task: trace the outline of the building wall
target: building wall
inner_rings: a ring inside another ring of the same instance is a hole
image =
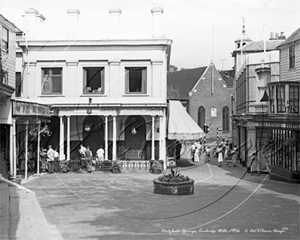
[[[16,52],[16,36],[15,29],[6,21],[2,21],[2,18],[0,18],[0,35],[2,40],[2,27],[3,27],[9,30],[9,42],[8,47],[9,45],[8,53],[2,51],[2,66],[5,71],[8,71],[8,85],[14,88],[15,86],[15,64],[16,60],[15,56]]]
[[[300,80],[299,75],[300,77],[300,45],[299,40],[297,45],[296,43],[295,50],[295,68],[289,68],[289,46],[293,45],[294,44],[290,44],[284,47],[280,52],[280,80],[283,81],[298,81]]]
[[[166,52],[162,47],[158,46],[147,47],[139,46],[135,48],[129,47],[113,47],[99,46],[95,47],[91,46],[87,47],[66,47],[63,51],[54,47],[42,50],[29,45],[30,49],[28,58],[25,62],[29,61],[29,67],[25,69],[24,80],[22,97],[33,99],[39,98],[39,102],[48,103],[68,103],[72,102],[83,103],[88,103],[88,98],[93,97],[93,103],[136,103],[138,98],[138,103],[166,103],[166,77],[167,61]],[[125,94],[125,67],[147,67],[147,94]],[[105,94],[83,94],[84,85],[83,82],[83,67],[96,67],[104,67],[105,77]],[[48,67],[61,67],[63,70],[63,80],[62,95],[41,95],[42,85],[42,69]],[[28,57],[24,54],[25,59]]]
[[[231,95],[233,92],[233,88],[227,88],[225,83],[223,79],[213,64],[207,68],[201,79],[195,88],[190,97],[189,104],[189,113],[196,123],[198,123],[198,110],[200,106],[205,106],[205,121],[207,125],[209,125],[210,132],[207,134],[207,138],[216,138],[217,133],[217,128],[222,128],[222,115],[223,109],[226,105],[229,109],[229,116],[231,115]],[[221,136],[230,136],[231,128],[231,122],[230,117],[229,118],[229,131],[225,132],[222,131],[218,133],[220,137]],[[212,118],[211,113],[211,109],[216,107],[217,111],[217,116]],[[213,87],[211,80],[213,77]]]

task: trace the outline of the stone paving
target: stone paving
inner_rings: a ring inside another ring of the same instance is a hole
[[[299,220],[300,204],[299,200],[300,192],[299,185],[268,181],[268,175],[252,176],[246,173],[246,169],[239,165],[236,167],[218,166],[215,158],[208,164],[204,163],[179,169],[181,173],[195,180],[195,195],[183,196],[169,196],[154,194],[152,181],[159,176],[145,171],[124,171],[119,174],[106,173],[100,172],[84,173],[48,174],[30,181],[23,185],[34,192],[48,222],[56,227],[64,239],[152,239],[300,239]]]

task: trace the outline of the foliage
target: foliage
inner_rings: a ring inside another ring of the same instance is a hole
[[[150,172],[153,173],[155,171],[159,171],[159,173],[161,173],[163,169],[162,162],[161,164],[158,160],[154,160],[154,161],[150,169]]]
[[[167,174],[165,174],[159,177],[158,180],[161,182],[171,182],[169,183],[179,182],[177,183],[187,182],[191,180],[188,176],[185,176],[181,174],[180,173],[176,168],[175,172],[172,168],[171,170],[171,173]]]
[[[119,161],[112,161],[111,172],[114,173],[121,173],[121,166]]]

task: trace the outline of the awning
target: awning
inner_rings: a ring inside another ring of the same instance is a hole
[[[168,117],[168,139],[187,140],[193,140],[198,139],[204,137],[204,132],[191,117],[184,108],[180,101],[169,101],[168,112],[169,112]]]

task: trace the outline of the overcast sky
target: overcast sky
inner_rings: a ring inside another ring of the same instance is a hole
[[[300,0],[0,0],[0,13],[18,27],[24,31],[23,17],[24,11],[29,8],[34,8],[46,17],[45,26],[56,26],[49,33],[55,36],[67,30],[66,20],[67,16],[66,10],[72,8],[79,9],[81,13],[79,20],[82,25],[81,32],[88,36],[96,32],[105,32],[109,26],[109,8],[120,8],[122,12],[121,17],[122,29],[129,37],[139,33],[143,35],[152,34],[151,23],[151,8],[156,7],[164,8],[163,19],[163,27],[166,38],[173,40],[171,55],[171,64],[179,67],[190,68],[205,66],[212,60],[219,70],[233,68],[233,61],[231,54],[234,49],[234,41],[240,36],[242,27],[242,17],[245,17],[246,32],[254,41],[263,40],[264,18],[266,27],[266,36],[270,37],[270,32],[283,32],[287,36],[291,35],[294,31],[300,27]]]

